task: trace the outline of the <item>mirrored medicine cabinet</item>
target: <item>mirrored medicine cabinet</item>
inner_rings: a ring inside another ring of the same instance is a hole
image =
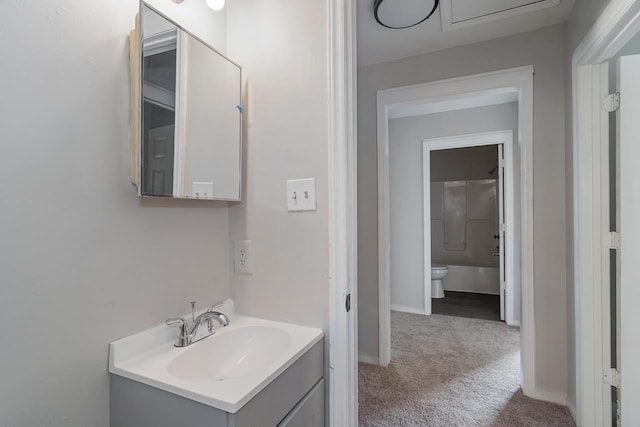
[[[239,201],[241,184],[241,126],[242,114],[241,91],[241,67],[149,5],[141,1],[138,32],[137,72],[137,129],[135,153],[138,166],[137,176],[132,177],[137,183],[139,196],[194,199]]]

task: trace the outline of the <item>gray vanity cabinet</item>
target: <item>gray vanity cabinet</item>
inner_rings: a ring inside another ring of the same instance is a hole
[[[293,409],[277,427],[324,427],[324,396],[325,392],[324,387],[324,380],[320,380],[313,388]]]
[[[325,423],[324,381],[323,377],[324,367],[323,341],[320,340],[237,412],[232,414],[142,383],[111,374],[110,413],[112,427],[304,427],[323,427]]]

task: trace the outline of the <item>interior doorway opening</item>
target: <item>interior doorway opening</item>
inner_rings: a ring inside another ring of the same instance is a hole
[[[504,222],[504,190],[504,163],[501,144],[476,147],[465,147],[432,151],[430,157],[430,209],[425,212],[425,227],[431,226],[431,312],[435,314],[491,320],[504,320],[505,310],[503,295],[505,271],[504,258],[505,254],[501,226]],[[425,293],[429,289],[425,280]]]
[[[519,277],[522,289],[520,348],[521,384],[524,395],[532,397],[541,397],[535,385],[535,332],[533,286],[534,281],[533,262],[533,152],[532,148],[533,134],[533,66],[517,68],[385,90],[378,92],[378,237],[379,343],[378,365],[387,367],[391,359],[391,300],[390,269],[391,263],[390,172],[389,139],[390,121],[400,115],[404,116],[426,114],[517,102],[517,135],[512,139],[515,153],[514,167],[518,168],[518,181],[513,185],[519,193],[520,209],[516,219],[520,226],[519,245],[521,252],[515,258],[520,260]],[[423,290],[420,298],[425,301]],[[420,249],[420,256],[425,256]]]
[[[423,144],[423,190],[424,314],[441,313],[506,321],[507,325],[520,326],[521,309],[520,266],[520,225],[515,218],[520,211],[519,194],[514,185],[517,181],[514,157],[517,153],[513,146],[514,129],[500,131],[424,139]],[[492,317],[490,295],[497,295],[497,318]],[[447,302],[447,290],[452,300]],[[433,278],[443,276],[440,282]]]

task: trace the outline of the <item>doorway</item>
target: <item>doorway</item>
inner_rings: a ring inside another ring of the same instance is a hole
[[[449,111],[465,108],[492,105],[513,101],[518,102],[518,130],[514,145],[520,151],[515,162],[519,169],[520,182],[516,184],[520,192],[521,208],[518,217],[521,229],[520,278],[522,292],[521,321],[521,346],[522,388],[525,395],[533,397],[537,395],[535,384],[535,328],[533,304],[533,207],[532,203],[533,187],[532,169],[533,165],[532,140],[533,114],[533,66],[517,68],[385,90],[378,92],[378,222],[379,308],[379,357],[377,362],[381,366],[388,366],[391,359],[390,271],[390,196],[389,173],[389,121],[396,114],[416,109],[422,112]]]
[[[433,292],[431,278],[433,261],[448,266],[450,289],[470,293],[491,294],[498,290],[499,300],[499,319],[510,325],[520,326],[520,305],[519,243],[520,229],[515,220],[516,212],[520,212],[519,195],[513,184],[516,180],[514,165],[513,130],[500,131],[427,139],[423,141],[423,214],[424,292],[424,314],[432,314]],[[492,149],[496,167],[486,173],[483,169],[480,175],[466,172],[458,175],[440,172],[437,176],[457,178],[453,181],[444,181],[442,185],[434,184],[431,157],[445,150],[460,149],[473,147]],[[442,215],[445,220],[435,220],[436,212],[432,200],[443,199]],[[439,198],[433,198],[432,191],[439,191],[441,186],[443,191]],[[451,205],[452,215],[446,215],[447,205]],[[498,281],[497,289],[493,289],[492,281]],[[481,179],[462,180],[458,178],[485,178]],[[434,247],[435,240],[443,244]]]

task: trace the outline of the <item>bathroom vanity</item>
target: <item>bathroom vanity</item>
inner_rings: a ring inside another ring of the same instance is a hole
[[[174,347],[177,329],[164,324],[111,343],[110,348],[109,370],[111,374],[110,403],[111,423],[112,427],[165,427],[188,426],[230,427],[323,426],[325,409],[323,332],[319,329],[236,315],[231,301],[227,301],[219,310],[231,318],[229,326],[217,328],[215,335],[182,348]]]

